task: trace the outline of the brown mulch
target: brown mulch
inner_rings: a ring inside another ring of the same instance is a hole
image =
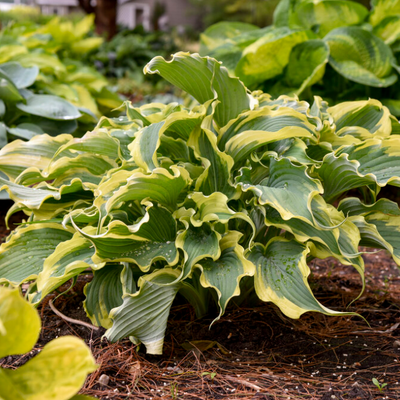
[[[353,268],[340,265],[333,259],[319,260],[311,263],[312,274],[310,282],[316,296],[324,305],[340,311],[353,311],[363,316],[370,326],[359,316],[329,317],[315,313],[307,313],[298,320],[291,320],[281,314],[275,306],[261,303],[233,305],[224,316],[209,329],[210,319],[196,320],[192,308],[178,298],[172,309],[165,339],[163,356],[144,355],[144,349],[133,345],[127,340],[113,344],[102,338],[103,328],[97,331],[64,320],[54,314],[46,300],[39,308],[43,323],[43,331],[34,352],[24,356],[10,357],[0,360],[0,366],[13,368],[24,363],[54,337],[69,334],[79,336],[89,345],[99,366],[98,370],[89,376],[81,393],[104,399],[208,399],[248,399],[261,400],[284,399],[339,400],[400,399],[400,270],[387,254],[382,252],[364,255],[366,266],[366,289],[360,299],[349,305],[361,291],[361,279]],[[54,306],[68,317],[88,322],[82,306],[84,285],[90,280],[90,275],[83,275],[72,290],[54,301]],[[380,391],[372,382],[372,377],[388,385]]]

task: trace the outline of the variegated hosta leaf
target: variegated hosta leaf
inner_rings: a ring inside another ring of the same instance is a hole
[[[392,15],[400,14],[400,0],[374,0],[372,3],[373,8],[370,17],[370,21],[373,26],[375,26],[379,23],[385,18]]]
[[[88,373],[93,372],[97,367],[89,349],[80,339],[70,336],[57,339],[46,345],[41,353],[16,370],[0,368],[0,398],[4,400],[37,400],[42,399],[67,400],[79,391]],[[34,307],[21,298],[19,291],[0,286],[0,357],[25,353],[30,351],[38,339],[41,325],[39,316]]]
[[[285,84],[289,87],[288,91],[290,91],[297,95],[299,95],[308,87],[318,82],[323,78],[325,71],[325,67],[329,58],[329,48],[323,40],[309,40],[296,45],[291,52],[285,75]]]
[[[95,249],[92,243],[77,233],[69,240],[63,241],[56,247],[54,252],[43,262],[43,269],[38,275],[36,283],[38,293],[30,297],[32,302],[38,302],[54,290],[73,277],[76,276],[88,268],[92,267],[96,267],[90,258],[95,254]]]
[[[161,259],[166,261],[170,265],[176,264],[178,260],[178,252],[175,245],[175,240],[177,231],[176,222],[169,211],[162,207],[154,206],[150,203],[147,208],[145,216],[136,224],[128,226],[122,222],[117,220],[110,223],[104,233],[96,234],[95,232],[91,233],[79,229],[80,233],[94,244],[96,252],[92,258],[94,263],[100,263],[106,261],[123,261],[136,263],[146,273],[153,262]]]
[[[133,172],[136,172],[136,167],[128,167],[126,168],[116,169],[108,172],[103,178],[101,183],[97,187],[95,191],[95,196],[94,205],[100,208],[101,205],[107,202],[108,199],[121,187],[126,185],[128,179],[132,176]]]
[[[330,57],[329,61],[333,68],[340,74],[349,80],[369,86],[378,87],[386,87],[391,85],[398,79],[393,70],[394,57],[389,47],[380,39],[368,31],[358,27],[342,27],[332,31],[324,38],[330,49]]]
[[[194,129],[199,126],[209,111],[210,104],[214,104],[214,100],[211,100],[203,105],[197,106],[190,110],[182,110],[174,113],[169,116],[166,121],[166,125],[164,131],[165,136],[169,137],[176,140],[180,139],[186,142],[189,138]]]
[[[112,309],[110,316],[113,321],[113,325],[106,333],[106,337],[111,341],[116,341],[122,338],[129,336],[132,341],[137,344],[142,343],[146,346],[147,353],[152,354],[161,354],[164,340],[164,336],[167,324],[170,308],[175,297],[182,285],[177,279],[179,276],[179,271],[166,268],[141,277],[138,282],[139,289],[136,293],[124,295],[122,306]]]
[[[240,281],[245,276],[254,276],[254,265],[245,258],[243,253],[244,249],[238,243],[242,235],[241,232],[231,231],[220,240],[219,246],[221,250],[221,254],[219,258],[215,260],[209,259],[200,260],[196,265],[202,272],[200,282],[203,287],[209,287],[215,289],[218,295],[219,315],[214,321],[218,320],[224,313],[228,303],[232,297],[240,295]]]
[[[133,278],[132,269],[126,264],[125,266],[118,263],[109,263],[98,270],[94,271],[94,276],[92,280],[85,288],[86,299],[83,303],[88,316],[95,325],[110,328],[113,324],[109,317],[110,311],[114,308],[121,306],[123,301],[122,296],[127,293],[131,294],[136,292],[136,284]]]
[[[274,26],[279,27],[296,27],[300,24],[298,22],[296,25],[295,10],[297,4],[297,0],[281,0],[277,5],[274,11],[273,18],[273,22]]]
[[[119,109],[125,109],[127,118],[129,122],[131,121],[140,120],[143,126],[147,126],[151,124],[151,123],[143,114],[140,109],[141,108],[134,107],[130,101],[125,101],[120,107]]]
[[[190,178],[188,173],[184,168],[172,166],[171,168],[172,174],[167,170],[163,168],[155,168],[149,176],[140,172],[133,172],[127,181],[127,184],[116,191],[108,200],[106,206],[107,212],[111,211],[116,206],[124,202],[137,200],[141,201],[147,198],[156,201],[172,210],[176,208],[178,199],[190,182]]]
[[[399,206],[396,202],[391,201],[387,199],[381,199],[376,202],[372,204],[366,204],[362,203],[360,199],[351,197],[350,198],[346,198],[341,201],[338,206],[338,210],[344,213],[349,216],[366,215],[377,212],[383,213],[389,215],[400,215],[400,211]]]
[[[3,243],[0,248],[0,283],[4,282],[8,282],[14,285],[18,285],[25,281],[35,279],[43,269],[44,262],[47,257],[51,255],[59,244],[72,238],[72,229],[65,229],[60,224],[54,223],[37,223],[23,227],[19,227],[8,239],[7,242]]]
[[[74,153],[81,153],[105,156],[112,160],[116,160],[121,157],[118,139],[114,139],[106,130],[97,129],[91,132],[87,132],[82,138],[76,138],[72,139],[67,143],[60,147],[54,155],[52,162],[56,161],[64,156],[72,158],[74,157]]]
[[[396,263],[400,266],[400,215],[388,215],[384,213],[377,213],[379,212],[367,214],[364,218],[360,217],[352,217],[351,219],[360,231],[361,237],[361,245],[385,249],[389,251]]]
[[[190,220],[193,226],[200,226],[205,222],[219,222],[224,224],[233,219],[241,219],[247,222],[253,230],[253,234],[255,230],[253,222],[245,212],[236,212],[227,205],[228,199],[223,193],[216,192],[209,196],[206,196],[201,193],[195,192],[189,197],[196,205],[196,214],[193,215]]]
[[[206,55],[210,51],[216,48],[224,43],[226,39],[234,38],[241,34],[246,32],[250,32],[258,29],[258,27],[254,25],[246,23],[240,22],[232,22],[222,21],[211,26],[204,31],[200,36],[200,55]]]
[[[388,250],[392,255],[397,264],[400,265],[400,210],[397,203],[384,199],[379,199],[376,203],[368,205],[364,204],[357,198],[348,198],[341,201],[338,208],[350,217],[353,223],[359,228],[361,236],[361,245],[380,248]]]
[[[360,235],[356,226],[344,217],[343,213],[339,212],[332,206],[325,203],[322,197],[316,196],[312,202],[312,212],[320,225],[327,228],[323,229],[300,219],[294,218],[284,221],[277,211],[267,207],[265,221],[268,226],[272,226],[280,228],[292,233],[299,242],[305,242],[310,240],[316,245],[312,249],[313,255],[322,258],[333,256],[344,264],[354,266],[363,278],[364,265],[362,259],[359,255],[358,248],[360,239]]]
[[[173,84],[182,89],[191,95],[201,103],[205,103],[209,100],[217,98],[220,102],[216,108],[215,117],[216,122],[221,126],[223,126],[242,112],[250,108],[250,99],[243,84],[235,78],[230,77],[227,70],[221,66],[219,62],[211,58],[203,58],[196,54],[192,54],[181,52],[175,54],[171,61],[167,62],[161,57],[156,57],[145,67],[144,72],[152,74],[157,73]]]
[[[52,181],[52,186],[59,186],[67,184],[76,178],[81,180],[86,183],[91,184],[97,184],[101,181],[101,176],[111,169],[117,167],[117,163],[112,159],[106,156],[83,153],[69,157],[63,157],[53,160],[49,163],[48,167],[41,171],[36,168],[29,168],[20,174],[16,180],[18,184],[31,185],[45,181]]]
[[[142,127],[143,123],[136,120],[138,119],[132,120],[126,116],[122,116],[117,118],[107,118],[103,116],[99,121],[96,128],[101,129],[105,128],[109,130],[116,129],[123,129],[128,131],[131,130],[136,131]]]
[[[293,47],[316,36],[312,32],[306,31],[295,31],[285,27],[272,29],[262,37],[244,49],[242,57],[238,63],[235,70],[235,74],[243,81],[246,86],[250,86],[272,78],[282,73],[285,66],[288,64],[291,51]],[[274,57],[270,56],[274,53]]]
[[[324,196],[327,201],[332,201],[340,195],[348,190],[372,184],[376,184],[381,187],[390,184],[396,186],[400,186],[400,140],[393,136],[386,139],[372,139],[364,141],[363,143],[349,146],[343,146],[336,151],[325,156],[322,165],[316,170],[323,182],[325,191]]]
[[[292,240],[292,241],[277,237],[268,242],[265,247],[260,244],[256,244],[245,256],[253,263],[255,267],[254,283],[256,292],[259,298],[264,301],[272,302],[278,306],[284,314],[291,318],[298,318],[304,313],[310,311],[315,311],[330,315],[342,315],[347,313],[342,313],[331,310],[320,304],[315,298],[307,281],[310,271],[306,260],[309,249],[304,245]]]
[[[358,137],[358,131],[352,133],[354,127],[364,128],[367,132],[362,132],[364,136],[359,135],[363,139],[378,137],[384,138],[390,136],[392,129],[392,123],[389,110],[378,101],[376,100],[371,99],[364,101],[346,102],[329,108],[328,111],[336,125],[336,135],[341,136],[348,134]]]
[[[375,26],[373,31],[375,35],[382,39],[386,44],[390,45],[396,42],[400,37],[400,15],[391,15],[393,16],[388,16],[381,21],[377,26]]]
[[[160,140],[161,130],[165,122],[164,121],[152,124],[139,131],[135,139],[132,144],[131,149],[132,154],[134,159],[138,166],[143,168],[146,172],[150,172],[159,167],[159,163],[157,159],[157,150],[160,145]]]
[[[255,42],[269,32],[273,31],[275,27],[269,26],[269,27],[247,31],[240,34],[232,38],[226,40],[219,46],[209,51],[208,55],[222,62],[223,66],[227,68],[230,74],[235,75],[235,71],[236,67],[240,60],[243,54],[244,49],[248,46]],[[209,28],[212,29],[213,25]]]
[[[190,161],[194,162],[194,158],[191,153],[186,141],[182,139],[178,138],[179,139],[174,139],[168,136],[164,135],[160,137],[160,145],[159,149],[162,154],[168,154],[169,158],[177,162],[189,163]],[[196,165],[188,164],[194,167]]]
[[[0,358],[16,354],[21,354],[29,352],[36,343],[39,337],[41,324],[40,319],[34,308],[21,297],[18,289],[14,290],[4,287],[0,287]],[[0,388],[0,399],[1,397],[1,390]]]
[[[148,126],[151,124],[160,122],[166,119],[170,114],[178,112],[182,110],[182,107],[177,103],[164,104],[162,103],[152,103],[143,105],[139,107],[134,107],[131,102],[125,101],[120,108],[121,109],[125,108],[126,113],[127,117],[120,117],[116,119],[112,119],[111,123],[114,124],[121,125],[121,121],[123,121],[122,124],[126,124],[131,125],[131,121],[135,121],[140,126]]]
[[[218,148],[226,151],[227,143],[237,135],[244,133],[247,135],[253,131],[257,133],[266,132],[270,135],[274,133],[277,135],[272,137],[271,142],[285,139],[287,135],[282,135],[281,131],[284,127],[295,126],[302,130],[307,131],[303,133],[306,137],[312,137],[308,134],[314,133],[315,127],[307,119],[305,115],[292,109],[274,109],[274,103],[268,101],[268,106],[263,107],[258,110],[254,110],[247,112],[241,114],[238,118],[233,120],[219,131],[218,136]]]
[[[307,1],[300,1],[298,6],[295,11],[297,21],[307,29],[316,28],[317,31],[320,37],[324,37],[330,30],[343,26],[356,25],[361,24],[368,14],[368,10],[362,5],[354,1],[334,0],[318,0],[313,2]]]
[[[276,110],[267,107],[257,110],[248,112],[241,115],[236,119],[232,121],[220,131],[219,135],[218,146],[233,158],[235,163],[239,163],[248,157],[250,153],[267,144],[288,138],[309,138],[312,142],[315,137],[315,126],[310,123],[305,115],[292,109],[282,107]]]
[[[130,151],[129,151],[128,147],[134,139],[135,134],[137,130],[132,128],[130,129],[111,129],[109,132],[111,136],[112,137],[118,140],[121,156],[123,160],[127,160],[131,159]]]
[[[199,125],[204,117],[208,107],[203,107],[197,112],[178,111],[171,114],[163,121],[145,127],[137,133],[135,139],[129,147],[134,161],[140,167],[145,171],[150,172],[160,165],[157,156],[157,151],[163,140],[171,145],[169,149],[174,145],[170,142],[175,139],[176,143],[185,143],[178,139],[187,140],[195,127]],[[187,156],[183,158],[185,162],[190,160],[187,148]],[[166,152],[171,158],[176,159],[171,152]]]
[[[219,240],[221,239],[221,235],[212,229],[209,224],[205,223],[198,227],[187,224],[187,229],[179,234],[176,240],[176,247],[182,250],[184,254],[184,259],[182,267],[182,272],[180,278],[182,281],[192,274],[193,267],[196,263],[205,258],[210,258],[214,260],[219,259],[221,252],[219,245]]]
[[[195,190],[203,192],[206,195],[210,195],[215,192],[219,192],[224,193],[227,197],[232,198],[236,196],[236,191],[233,185],[231,177],[231,171],[234,164],[234,160],[224,152],[220,151],[217,146],[217,139],[215,135],[211,130],[212,122],[212,115],[205,118],[200,128],[193,131],[187,143],[194,151],[195,157],[201,160],[204,167],[204,172],[197,178]]]
[[[276,142],[276,143],[268,145],[269,150],[260,158],[262,160],[266,157],[275,157],[273,158],[283,157],[289,160],[293,163],[299,163],[303,165],[310,165],[310,166],[314,164],[318,165],[320,163],[316,160],[315,160],[308,156],[307,152],[308,148],[306,144],[299,138],[294,138]]]
[[[54,137],[43,134],[35,137],[29,141],[25,142],[18,140],[11,142],[0,150],[0,170],[5,173],[11,179],[15,179],[21,172],[30,167],[35,167],[41,170],[45,169],[56,152],[62,145],[68,142],[72,139],[72,136],[65,134]]]
[[[330,144],[335,150],[342,146],[363,143],[366,139],[383,138],[388,137],[395,132],[393,121],[388,108],[382,105],[379,101],[370,99],[366,101],[359,101],[342,103],[340,107],[336,106],[329,108],[329,112],[332,120],[331,128],[335,122],[336,126],[336,130],[332,129],[325,129],[321,132],[320,141]]]
[[[294,217],[304,220],[316,225],[319,223],[314,217],[311,208],[311,200],[317,195],[323,193],[323,188],[320,182],[316,179],[312,179],[307,173],[307,167],[303,166],[295,166],[292,162],[285,158],[278,160],[271,157],[269,167],[269,175],[258,184],[253,184],[250,174],[251,171],[247,168],[241,170],[241,174],[236,181],[241,187],[244,192],[251,191],[257,197],[259,204],[268,205],[276,209],[285,221]]]
[[[0,397],[5,400],[41,400],[45,399],[62,400],[68,400],[80,390],[88,374],[96,370],[97,366],[89,348],[85,344],[82,340],[72,336],[65,336],[56,339],[45,345],[42,351],[32,359],[22,366],[15,370],[7,369],[0,369]]]
[[[63,185],[57,190],[50,187],[34,188],[13,183],[0,178],[1,189],[5,189],[16,203],[24,209],[31,209],[37,218],[46,220],[52,218],[60,212],[65,212],[65,209],[75,204],[78,200],[82,203],[93,200],[93,193],[89,189],[85,187],[79,179],[73,179],[70,185]]]

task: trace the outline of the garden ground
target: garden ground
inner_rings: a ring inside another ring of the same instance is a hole
[[[138,349],[127,340],[112,345],[102,338],[104,329],[96,330],[77,324],[75,320],[88,322],[82,306],[84,285],[91,277],[82,275],[72,290],[54,300],[54,308],[73,321],[68,321],[54,313],[48,301],[56,296],[48,296],[39,308],[43,325],[41,337],[33,352],[23,356],[11,357],[0,360],[0,366],[13,368],[24,363],[48,342],[58,336],[70,334],[82,337],[90,347],[99,366],[98,370],[89,376],[81,393],[104,399],[202,399],[253,399],[261,400],[284,399],[333,400],[400,399],[400,270],[387,254],[382,251],[364,255],[366,266],[366,289],[361,298],[348,306],[361,290],[361,279],[353,268],[340,265],[332,259],[320,260],[311,263],[312,274],[310,282],[317,297],[323,304],[336,310],[357,312],[365,318],[370,326],[358,316],[330,317],[315,313],[304,314],[299,320],[291,320],[282,315],[274,305],[261,303],[251,307],[245,304],[233,305],[224,316],[209,329],[210,319],[197,320],[191,307],[178,301],[172,308],[165,339],[163,356],[145,356],[143,347]],[[373,377],[386,386],[380,389],[371,381]],[[0,236],[8,232],[0,226]]]

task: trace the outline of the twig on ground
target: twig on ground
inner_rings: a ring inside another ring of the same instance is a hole
[[[71,318],[66,316],[56,309],[51,299],[49,302],[49,305],[52,311],[58,316],[64,320],[71,323],[84,326],[92,330],[98,330],[99,328],[89,323]]]

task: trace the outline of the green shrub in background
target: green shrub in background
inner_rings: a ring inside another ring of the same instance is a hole
[[[253,1],[244,0],[190,0],[193,5],[198,7],[198,12],[203,23],[203,26],[208,26],[223,21],[231,21],[248,23],[262,26],[271,23],[273,11],[280,0],[251,0]]]
[[[56,339],[45,345],[41,352],[22,366],[16,369],[8,369],[0,368],[0,400],[90,400],[95,398],[76,395],[84,383],[87,375],[96,370],[97,366],[89,349],[82,340],[72,336],[65,336]],[[41,325],[39,315],[33,306],[22,299],[18,290],[13,290],[0,286],[0,358],[12,355],[22,354],[31,351],[39,337]]]
[[[389,107],[393,115],[400,116],[400,91],[398,58],[400,33],[400,2],[396,0],[380,0],[373,2],[371,13],[361,4],[352,1],[336,0],[281,0],[274,14],[274,25],[261,29],[249,24],[223,22],[210,27],[201,35],[201,54],[213,56],[251,88],[260,88],[276,97],[281,94],[296,95],[311,101],[313,95],[321,95],[325,100],[334,103],[345,100],[365,99],[369,97],[378,98]]]
[[[14,286],[32,281],[27,297],[35,304],[65,282],[90,268],[94,278],[85,288],[85,310],[93,322],[108,329],[106,336],[112,341],[129,336],[135,343],[143,342],[149,353],[160,354],[170,308],[178,292],[189,300],[200,317],[209,312],[212,303],[218,308],[216,319],[221,318],[231,298],[254,291],[261,300],[274,303],[290,318],[299,318],[304,312],[315,311],[330,315],[345,315],[322,306],[314,297],[307,280],[310,272],[307,260],[332,256],[345,265],[352,265],[364,280],[364,264],[358,246],[363,245],[386,249],[400,265],[400,209],[395,202],[377,198],[381,188],[387,185],[400,186],[400,125],[384,105],[375,100],[342,103],[331,108],[318,96],[312,105],[284,95],[275,100],[260,91],[249,93],[243,84],[214,59],[178,52],[170,62],[156,56],[145,68],[146,73],[157,73],[195,98],[199,103],[188,110],[175,102],[168,105],[153,103],[137,108],[125,102],[126,117],[102,118],[96,128],[81,139],[74,139],[71,135],[37,136],[27,142],[15,141],[0,150],[0,169],[10,180],[0,180],[15,202],[7,216],[22,210],[29,219],[17,228],[0,248],[0,283]],[[349,191],[354,194],[358,190],[361,197],[346,197]]]
[[[168,92],[171,88],[163,81],[157,77],[148,77],[143,75],[143,67],[155,56],[160,55],[167,57],[176,51],[174,32],[147,32],[140,26],[133,30],[123,29],[108,42],[104,42],[96,51],[89,53],[85,61],[88,64],[95,66],[97,70],[108,78],[116,87],[118,92],[130,97],[134,96],[136,100],[142,96]]]
[[[125,29],[121,31],[108,42],[104,42],[97,50],[89,55],[90,62],[103,74],[108,77],[112,77],[121,78],[127,76],[131,76],[140,82],[143,81],[143,67],[154,57],[161,54],[167,56],[175,51],[175,45],[172,36],[164,32],[157,32],[147,33],[141,26],[133,30],[129,30]]]

